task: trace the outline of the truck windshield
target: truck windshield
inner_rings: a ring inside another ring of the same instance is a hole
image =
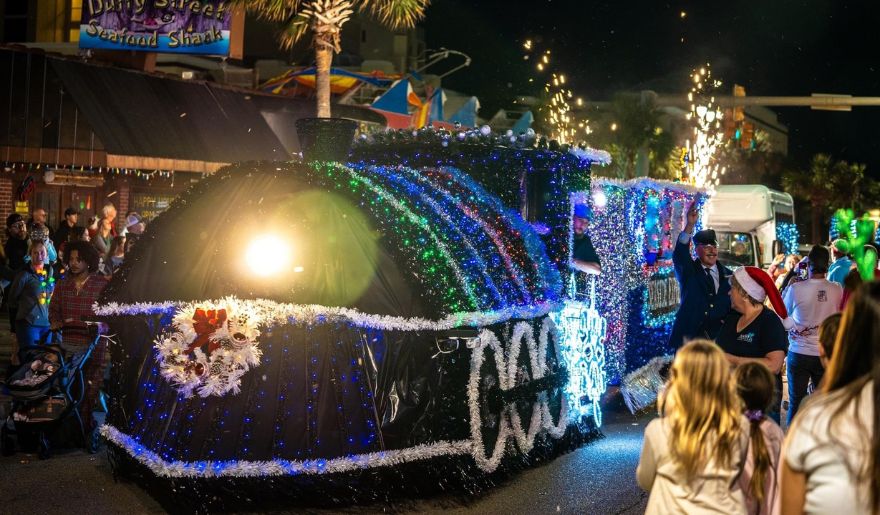
[[[755,262],[755,252],[750,235],[746,233],[726,232],[715,231],[718,241],[718,261],[724,265],[733,268],[737,268],[743,266],[754,266]]]

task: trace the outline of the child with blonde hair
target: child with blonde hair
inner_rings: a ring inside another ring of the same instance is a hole
[[[745,495],[747,513],[751,515],[779,514],[781,509],[778,471],[784,434],[781,428],[774,421],[766,416],[776,399],[774,374],[760,362],[749,362],[737,367],[734,373],[737,391],[744,404],[745,415],[749,422],[749,446],[743,472],[739,479],[739,484]]]
[[[636,474],[639,485],[650,493],[646,514],[685,513],[689,514],[706,513],[746,514],[744,495],[738,485],[748,445],[747,422],[742,414],[742,405],[731,377],[729,364],[720,348],[709,340],[693,340],[679,349],[673,362],[666,391],[659,401],[660,418],[651,421],[646,427],[642,452]]]

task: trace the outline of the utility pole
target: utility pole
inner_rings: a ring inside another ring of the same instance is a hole
[[[880,107],[880,97],[854,97],[847,95],[814,94],[810,96],[716,96],[715,100],[719,106],[732,108],[750,106],[779,107],[810,107],[817,110],[844,110],[849,111],[853,107]],[[680,106],[690,106],[691,102],[684,96],[658,95],[657,100],[657,105]]]
[[[810,96],[715,96],[714,100],[719,107],[726,108],[733,108],[751,106],[778,107],[809,107],[815,110],[849,111],[854,107],[880,107],[880,97],[855,97],[848,95],[814,94]],[[659,107],[675,107],[690,108],[692,103],[685,95],[656,95],[654,104]],[[607,107],[611,102],[584,102],[591,107]]]

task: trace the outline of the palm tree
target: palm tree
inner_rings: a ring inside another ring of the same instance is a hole
[[[591,145],[608,150],[612,157],[612,165],[598,172],[612,175],[617,178],[628,179],[647,174],[657,178],[674,178],[678,173],[670,163],[675,149],[676,127],[663,127],[668,125],[665,113],[657,107],[654,95],[646,93],[616,93],[606,111],[597,113],[596,119],[591,121],[593,135],[588,139]]]
[[[341,28],[357,10],[367,12],[375,16],[384,24],[393,30],[411,28],[422,18],[430,0],[233,0],[233,3],[241,6],[265,20],[282,24],[279,40],[282,49],[288,49],[303,38],[305,34],[311,30],[316,62],[317,116],[323,118],[330,118],[330,70],[333,54],[341,52],[340,41]]]
[[[783,188],[793,196],[808,202],[810,207],[813,243],[821,243],[826,239],[822,235],[823,220],[827,219],[834,208],[862,208],[863,196],[860,186],[865,178],[865,166],[857,163],[851,164],[845,161],[836,161],[828,154],[816,154],[812,159],[809,170],[801,170],[786,172],[782,178]],[[870,196],[874,190],[866,192]]]

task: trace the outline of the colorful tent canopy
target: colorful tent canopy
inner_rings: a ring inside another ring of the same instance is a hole
[[[331,92],[335,94],[343,94],[361,82],[370,84],[377,87],[386,87],[392,84],[394,77],[389,77],[379,70],[368,73],[359,73],[337,68],[331,68],[330,73]],[[276,94],[284,94],[285,89],[289,88],[292,82],[310,88],[314,89],[316,80],[316,67],[311,67],[300,70],[289,70],[282,74],[267,81],[261,86],[261,90]]]
[[[455,113],[449,117],[448,122],[455,123],[457,122],[466,127],[477,127],[477,112],[480,107],[479,101],[476,97],[472,97]]]

